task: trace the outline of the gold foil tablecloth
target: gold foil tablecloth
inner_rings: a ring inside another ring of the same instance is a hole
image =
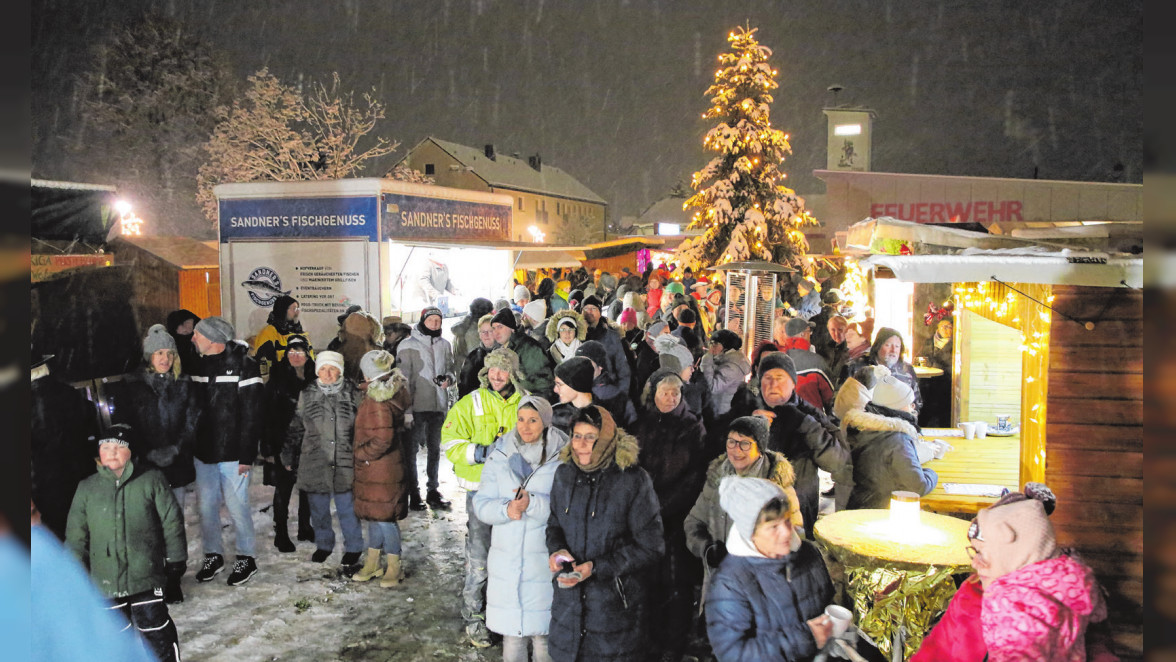
[[[946,608],[956,589],[951,575],[971,572],[970,560],[966,552],[968,521],[923,511],[919,525],[900,527],[891,524],[889,510],[852,510],[838,512],[819,519],[814,528],[814,536],[828,555],[844,565],[848,591],[852,599],[858,627],[873,639],[885,655],[890,656],[895,634],[901,625],[906,631],[903,649],[904,659],[909,659],[931,627],[932,620]]]

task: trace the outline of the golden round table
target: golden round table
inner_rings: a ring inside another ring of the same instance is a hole
[[[819,518],[814,527],[814,537],[828,556],[844,565],[848,595],[852,598],[858,628],[870,636],[888,658],[896,645],[901,646],[904,660],[913,654],[930,628],[932,620],[945,609],[957,589],[951,575],[972,572],[966,550],[969,521],[922,511],[919,525],[900,526],[891,523],[889,510],[847,510]]]
[[[914,370],[917,378],[924,378],[937,377],[943,375],[944,371],[939,368],[927,366],[914,366]]]

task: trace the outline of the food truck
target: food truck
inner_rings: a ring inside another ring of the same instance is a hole
[[[436,305],[450,317],[464,313],[473,297],[496,299],[510,297],[513,264],[519,247],[510,242],[513,198],[504,195],[373,178],[339,180],[219,184],[213,189],[218,201],[222,311],[242,339],[249,339],[266,326],[269,313],[278,296],[289,295],[299,302],[302,326],[315,347],[325,347],[338,331],[339,315],[356,304],[376,316],[399,315],[407,322],[415,321],[424,305]]]

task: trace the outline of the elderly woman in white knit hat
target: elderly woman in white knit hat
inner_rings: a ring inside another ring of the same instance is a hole
[[[299,453],[297,487],[307,493],[315,536],[316,549],[310,560],[321,564],[331,555],[335,544],[335,536],[331,522],[330,505],[333,499],[344,538],[344,553],[341,561],[344,566],[357,565],[364,549],[362,530],[354,509],[353,494],[354,471],[353,440],[355,419],[361,396],[355,384],[344,377],[344,356],[338,352],[323,351],[316,358],[317,381],[301,392],[295,412],[288,429],[281,459],[288,470],[292,470],[295,453]]]
[[[833,587],[820,552],[793,527],[792,514],[799,505],[776,483],[760,478],[728,476],[719,485],[720,506],[730,515],[733,524],[726,543],[727,555],[712,578],[706,604],[707,631],[712,650],[720,662],[772,660],[811,660],[822,649],[832,633],[832,621],[822,613],[833,597]]]
[[[560,453],[568,441],[567,434],[551,426],[552,406],[540,396],[527,395],[519,402],[515,426],[495,444],[483,468],[481,482],[473,503],[477,518],[492,528],[487,564],[488,573],[486,623],[489,630],[503,635],[503,662],[548,662],[547,639],[553,590],[545,533],[550,512],[550,494],[556,470],[560,464]],[[528,643],[533,652],[528,659]]]
[[[1118,659],[1107,647],[1104,633],[1089,634],[1087,626],[1106,620],[1107,608],[1094,572],[1071,551],[1058,548],[1049,515],[1058,503],[1051,490],[1041,483],[1027,483],[1023,492],[1006,493],[996,504],[979,512],[968,531],[968,550],[975,573],[961,585],[940,622],[927,636],[911,662],[986,660],[994,662],[1032,660],[1105,662]]]
[[[876,509],[888,507],[892,491],[899,490],[909,491],[924,495],[930,493],[937,484],[937,472],[921,466],[918,448],[920,430],[915,417],[915,394],[909,385],[889,373],[874,382],[869,403],[863,408],[843,412],[842,425],[846,430],[852,458],[854,485],[846,509]],[[878,366],[868,366],[866,370],[886,370]],[[854,388],[848,379],[845,387]]]

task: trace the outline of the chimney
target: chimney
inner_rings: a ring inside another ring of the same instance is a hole
[[[491,160],[496,160],[496,155],[495,148],[493,144],[486,144],[484,147],[484,153],[487,158]]]
[[[541,171],[541,164],[542,166],[541,158],[539,154],[534,155],[529,157],[528,160],[530,166],[537,171]]]

